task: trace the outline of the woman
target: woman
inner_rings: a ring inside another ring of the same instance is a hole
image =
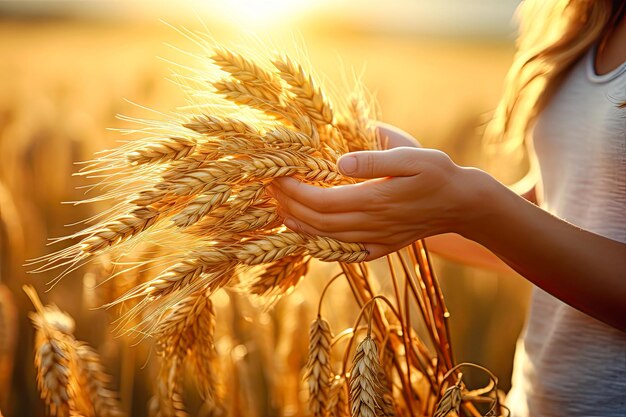
[[[488,130],[488,136],[500,138],[500,148],[519,146],[524,139],[539,174],[523,194],[529,198],[536,194],[541,207],[532,204],[481,170],[457,166],[441,151],[417,148],[412,137],[394,128],[380,127],[392,150],[348,153],[338,161],[342,174],[370,180],[354,185],[323,189],[307,185],[290,178],[277,179],[271,191],[278,200],[288,228],[365,244],[372,260],[427,236],[432,248],[462,259],[467,252],[474,263],[495,265],[495,257],[484,252],[477,258],[476,241],[535,285],[529,318],[517,349],[513,385],[508,401],[514,416],[626,416],[626,106],[626,36],[625,1],[602,0],[526,0],[523,10],[519,50],[508,77],[505,93]]]

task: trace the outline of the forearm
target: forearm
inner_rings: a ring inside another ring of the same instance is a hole
[[[498,257],[482,245],[456,234],[449,233],[427,237],[426,240],[429,251],[445,259],[474,267],[482,268],[500,272],[511,272],[511,268]]]
[[[555,217],[520,197],[493,179],[485,180],[486,174],[474,172],[470,175],[483,175],[478,181],[482,184],[481,197],[477,200],[475,210],[483,212],[482,219],[463,226],[462,235],[483,245],[495,253],[515,270],[541,288],[574,307],[604,322],[622,330],[626,331],[626,244],[615,241],[581,229]],[[488,206],[479,203],[488,201]]]

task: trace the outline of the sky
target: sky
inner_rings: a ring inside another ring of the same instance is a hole
[[[175,0],[24,0],[12,1],[0,0],[0,14],[22,13],[40,15],[48,13],[82,15],[97,17],[132,19],[167,19],[199,16],[204,20],[216,19],[234,25],[242,25],[257,29],[305,20],[309,23],[321,22],[325,24],[348,25],[353,28],[379,32],[451,35],[500,36],[514,33],[513,15],[520,0]]]

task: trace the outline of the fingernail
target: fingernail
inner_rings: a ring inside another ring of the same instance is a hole
[[[288,218],[284,220],[284,225],[288,228],[292,230],[294,230],[298,227],[297,226],[296,222],[291,219]]]
[[[343,156],[339,161],[339,168],[342,173],[350,175],[351,174],[357,171],[357,160],[355,157],[351,156]]]

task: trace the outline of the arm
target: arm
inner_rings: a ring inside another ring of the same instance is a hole
[[[292,178],[283,178],[275,182],[271,189],[280,206],[279,211],[289,229],[323,235],[350,242],[363,242],[370,253],[368,260],[375,259],[397,250],[418,239],[445,233],[456,233],[477,242],[496,254],[515,270],[540,287],[567,303],[619,329],[626,331],[626,245],[580,229],[549,214],[516,194],[484,172],[476,169],[456,166],[445,153],[434,150],[402,147],[384,151],[353,152],[339,159],[339,169],[346,175],[369,180],[357,184],[323,189],[302,183]]]
[[[493,253],[480,244],[453,233],[446,233],[433,236],[426,239],[429,250],[443,258],[470,266],[506,273],[511,273],[511,268]],[[384,149],[391,149],[401,147],[415,147],[420,148],[421,144],[416,139],[406,132],[394,126],[383,123],[378,123],[377,127]],[[536,203],[535,186],[537,180],[535,171],[531,169],[529,173],[519,181],[511,186],[512,190],[531,202]]]

